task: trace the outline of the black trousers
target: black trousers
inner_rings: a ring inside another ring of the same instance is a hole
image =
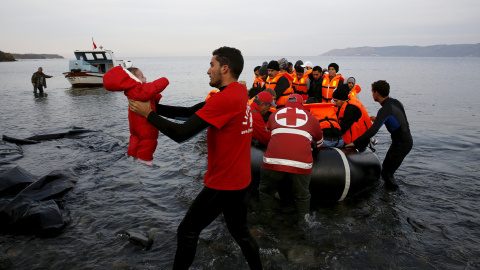
[[[408,153],[410,152],[413,146],[413,142],[410,138],[410,140],[400,141],[392,141],[392,144],[388,150],[382,166],[382,177],[385,179],[392,176],[392,179],[395,172],[399,167]]]
[[[214,190],[205,186],[198,195],[190,207],[178,228],[177,236],[178,242],[173,269],[188,269],[194,260],[198,239],[201,231],[217,218],[223,212],[228,230],[240,247],[251,269],[262,269],[259,252],[259,247],[249,230],[246,224],[247,218],[247,210],[245,202],[246,189],[230,191],[226,190]]]

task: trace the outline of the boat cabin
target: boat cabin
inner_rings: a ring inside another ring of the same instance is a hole
[[[81,51],[76,51],[74,52],[76,60],[69,60],[69,71],[74,73],[79,72],[85,72],[106,73],[107,71],[115,66],[122,66],[127,68],[131,66],[131,62],[127,61],[117,60],[111,50],[103,50]]]

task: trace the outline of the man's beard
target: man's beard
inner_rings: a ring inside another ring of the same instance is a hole
[[[210,79],[211,79],[209,83],[211,87],[219,88],[221,87],[222,75],[220,71],[218,73],[214,74],[212,74]]]

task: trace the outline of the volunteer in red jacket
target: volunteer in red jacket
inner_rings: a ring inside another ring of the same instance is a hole
[[[201,232],[222,213],[229,231],[240,247],[251,269],[262,269],[259,253],[259,247],[246,225],[247,217],[247,208],[244,200],[246,189],[251,181],[250,152],[252,133],[252,117],[248,103],[247,90],[245,86],[237,82],[238,78],[243,70],[244,62],[242,54],[238,49],[227,47],[221,47],[213,52],[208,73],[210,77],[210,85],[220,90],[209,99],[190,108],[159,105],[155,114],[146,103],[129,100],[131,110],[143,116],[164,134],[177,142],[182,142],[194,136],[207,127],[208,169],[204,178],[205,186],[195,199],[178,228],[177,234],[178,244],[174,262],[173,269],[188,269],[194,260],[198,239]],[[170,118],[183,117],[189,117],[182,125],[160,117],[159,114]]]
[[[278,184],[286,175],[293,181],[292,187],[297,213],[299,217],[299,221],[303,221],[310,210],[310,198],[309,185],[311,176],[313,160],[312,153],[312,143],[315,148],[320,149],[323,144],[323,133],[317,119],[303,107],[303,99],[299,94],[294,94],[289,97],[285,107],[279,110],[270,116],[268,124],[271,131],[271,138],[264,156],[261,170],[260,185],[259,184],[261,206],[268,216],[272,214],[274,199]]]
[[[271,136],[270,132],[263,118],[264,115],[269,111],[272,106],[276,107],[271,94],[265,91],[263,91],[256,95],[250,107],[252,115],[253,121],[253,138],[259,142],[267,146]]]

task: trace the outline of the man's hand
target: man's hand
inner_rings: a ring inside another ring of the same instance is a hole
[[[353,142],[350,143],[346,145],[345,144],[345,148],[354,148],[355,146]]]
[[[131,111],[137,113],[137,114],[146,118],[147,118],[149,114],[152,110],[150,106],[150,101],[140,102],[142,101],[137,101],[130,99],[129,100],[129,107]]]
[[[370,116],[371,121],[373,122],[377,119],[376,118],[375,116]]]

